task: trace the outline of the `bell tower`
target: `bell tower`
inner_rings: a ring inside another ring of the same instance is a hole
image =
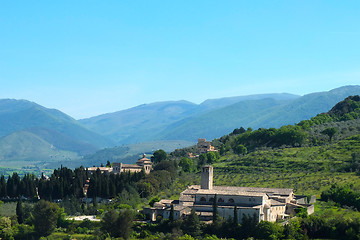
[[[202,167],[201,180],[201,189],[212,189],[213,185],[213,167],[210,165],[206,165]]]

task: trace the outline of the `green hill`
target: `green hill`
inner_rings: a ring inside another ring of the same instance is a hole
[[[241,186],[264,187],[294,188],[297,194],[319,194],[335,183],[349,185],[356,189],[360,189],[360,96],[351,96],[336,104],[329,112],[320,114],[295,126],[283,126],[277,129],[260,129],[253,131],[238,130],[233,133],[212,141],[213,145],[218,149],[221,156],[217,159],[209,158],[206,153],[203,157],[193,159],[195,164],[214,164],[214,181],[216,185],[228,185]],[[335,127],[336,131],[332,141],[324,130]],[[239,143],[247,150],[236,154]],[[293,138],[298,133],[302,133],[303,138]],[[183,154],[187,151],[176,151]],[[197,176],[195,182],[199,181]],[[279,144],[279,140],[284,140]]]
[[[0,139],[0,163],[1,167],[13,168],[32,167],[39,167],[43,168],[47,166],[48,163],[56,163],[57,166],[60,166],[61,162],[66,161],[72,160],[79,159],[79,157],[76,153],[59,149],[58,149],[53,145],[47,142],[38,136],[30,132],[24,131],[18,131]]]
[[[353,135],[353,136],[332,144],[320,146],[283,148],[264,150],[257,150],[244,156],[233,154],[222,156],[218,163],[214,164],[215,172],[215,184],[220,185],[225,185],[263,187],[294,188],[297,194],[318,194],[334,183],[351,184],[360,187],[359,178],[356,172],[360,169],[354,167],[360,159],[360,135]]]
[[[65,150],[69,150],[83,154],[93,152],[100,148],[113,145],[112,141],[81,126],[76,120],[57,110],[45,108],[37,104],[23,100],[17,100],[5,99],[0,101],[0,137],[4,137],[15,132],[22,131],[27,131],[31,132],[39,137],[43,138],[51,144],[60,149]]]

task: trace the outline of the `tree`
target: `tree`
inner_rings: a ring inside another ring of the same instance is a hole
[[[305,218],[309,217],[308,216],[307,208],[299,207],[301,208],[297,208],[293,210],[295,211],[297,217]]]
[[[237,226],[238,224],[238,213],[236,204],[234,208],[233,221],[234,225]]]
[[[55,229],[58,218],[59,208],[57,204],[49,202],[44,200],[41,200],[35,205],[33,214],[34,218],[34,223],[36,232],[41,236],[46,236],[50,235],[53,231]]]
[[[118,228],[117,224],[119,216],[119,214],[113,209],[109,211],[105,213],[105,214],[101,221],[103,231],[107,232],[108,233],[112,236],[114,236],[114,237],[118,235]]]
[[[219,157],[217,154],[219,153],[215,152],[211,152],[213,151],[206,153],[207,163],[212,164],[216,162],[216,161]]]
[[[184,233],[189,234],[194,237],[197,237],[201,235],[201,224],[198,216],[196,213],[194,208],[192,208],[191,213],[184,221],[183,225],[182,223],[182,228],[184,232]]]
[[[206,154],[202,154],[199,156],[198,167],[198,168],[202,168],[200,167],[204,165],[207,163],[207,158]]]
[[[282,232],[282,228],[278,225],[276,223],[272,223],[267,221],[261,221],[258,225],[255,232],[255,238],[258,239],[268,239],[270,240],[275,239],[279,239],[283,237]]]
[[[242,127],[238,128],[237,128],[233,130],[232,135],[237,134],[241,134],[247,131]]]
[[[238,145],[233,149],[236,154],[245,154],[247,153],[247,149],[244,145],[240,144]]]
[[[155,202],[159,202],[161,199],[157,196],[153,197],[149,202],[149,204],[152,208],[153,207]]]
[[[167,154],[164,150],[160,149],[161,150],[158,150],[154,152],[152,158],[151,156],[151,161],[154,163],[158,163],[167,159]]]
[[[19,224],[22,224],[24,221],[24,212],[21,199],[20,197],[18,203],[17,201],[16,211],[17,219]]]
[[[126,210],[121,211],[119,215],[119,217],[117,223],[119,230],[119,237],[121,237],[125,239],[128,239],[130,236],[132,229],[132,227],[135,216],[132,210],[128,209],[124,209]]]
[[[128,209],[122,210],[119,214],[114,210],[113,209],[105,213],[105,214],[102,220],[102,230],[110,234],[110,236],[118,238],[119,237],[126,239],[129,238],[134,218],[134,215],[132,211]]]
[[[321,133],[327,135],[328,135],[330,143],[332,140],[333,136],[337,133],[337,129],[333,127],[329,128],[328,128],[322,131]]]
[[[172,204],[171,206],[169,218],[170,222],[173,222],[174,220],[174,207]]]
[[[303,239],[304,235],[303,237],[301,226],[301,220],[298,218],[294,218],[290,220],[289,219],[288,224],[284,225],[284,234],[286,239]]]
[[[217,194],[214,195],[213,204],[213,212],[212,210],[213,216],[213,224],[216,225],[218,223],[219,219],[219,217],[217,209],[218,208],[217,203]]]
[[[258,218],[255,214],[251,217],[250,215],[244,214],[243,213],[242,220],[240,230],[242,237],[245,239],[249,237],[253,237],[255,234],[256,229],[258,224]]]
[[[194,169],[194,165],[193,160],[188,158],[182,157],[179,163],[179,167],[180,165],[181,167],[182,168],[184,172],[192,172]]]
[[[14,239],[13,236],[13,231],[11,227],[11,219],[8,217],[1,217],[0,220],[0,238],[3,239]]]

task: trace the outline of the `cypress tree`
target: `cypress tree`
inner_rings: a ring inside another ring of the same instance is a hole
[[[13,197],[15,197],[13,193],[14,193],[14,189],[13,191],[14,187],[13,180],[11,176],[9,176],[7,182],[7,195],[12,198]]]
[[[173,222],[174,220],[174,207],[172,204],[171,206],[169,218],[170,222]]]
[[[19,224],[22,224],[24,221],[24,212],[21,199],[19,196],[19,201],[17,202],[16,211],[17,219]]]
[[[219,219],[218,215],[217,206],[218,208],[217,203],[217,194],[214,195],[213,208],[213,224],[217,223]]]
[[[237,207],[235,204],[234,211],[233,221],[235,226],[239,225],[238,224],[238,218]]]
[[[7,185],[4,175],[2,175],[0,179],[1,185],[2,186],[1,189],[0,196],[4,198],[7,196]]]
[[[96,195],[93,199],[93,206],[96,210],[98,205],[97,201],[97,199]]]

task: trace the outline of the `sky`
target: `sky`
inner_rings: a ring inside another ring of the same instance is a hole
[[[17,1],[0,0],[0,98],[25,99],[50,108],[56,108],[77,119],[85,118],[129,108],[142,104],[163,101],[187,100],[198,104],[206,99],[267,93],[280,93],[284,92],[301,95],[330,90],[343,85],[360,85],[360,1],[311,0],[277,1],[264,0],[248,1],[224,1],[200,0],[158,1],[154,0],[104,1],[81,0],[43,1],[39,0]]]

